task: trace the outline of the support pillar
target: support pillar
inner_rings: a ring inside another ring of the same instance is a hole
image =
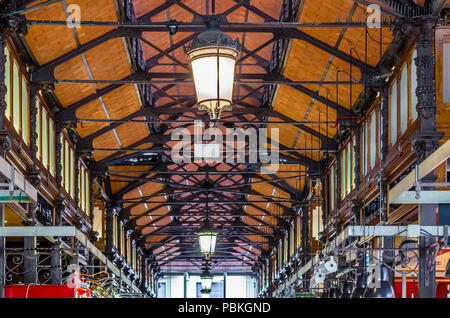
[[[5,248],[6,246],[5,237],[0,237],[0,298],[4,298],[5,296],[5,292],[4,290],[6,282],[5,274],[6,261]],[[4,227],[4,204],[0,204],[0,227]]]
[[[24,284],[37,284],[37,275],[38,277],[37,267],[38,253],[36,253],[36,237],[28,237],[24,237],[24,249],[25,247],[24,256]]]
[[[228,273],[224,272],[223,277],[224,282],[223,285],[223,293],[224,297],[222,298],[226,298],[227,284],[227,274]]]
[[[60,244],[59,240],[52,246],[51,257],[51,284],[58,285],[62,283],[62,270],[61,259]]]
[[[32,82],[30,85],[30,157],[33,163],[33,167],[29,173],[29,178],[32,184],[37,188],[41,185],[41,175],[36,163],[37,163],[37,157],[38,147],[37,142],[38,138],[38,134],[36,130],[37,125],[38,103],[38,92],[42,89],[42,85]]]
[[[113,245],[114,247],[113,240],[113,219],[114,209],[111,202],[107,202],[106,209],[106,225],[105,229],[106,239],[106,244],[105,253],[107,257],[111,258],[113,255]]]
[[[306,264],[309,260],[311,256],[310,241],[310,228],[309,224],[310,218],[309,212],[310,207],[306,208],[302,208],[301,214],[302,228],[301,230],[302,234],[302,264]],[[308,293],[310,286],[311,271],[307,271],[303,276],[303,291]]]
[[[6,116],[5,112],[7,107],[6,95],[7,91],[7,87],[5,82],[6,60],[5,50],[7,45],[6,40],[11,33],[17,33],[22,35],[26,35],[28,31],[24,17],[8,15],[0,17],[0,156],[5,157],[6,153],[12,148],[11,140],[12,138],[10,132],[4,128],[4,120]]]
[[[417,156],[417,164],[421,163],[436,150],[440,146],[439,141],[443,134],[436,130],[436,94],[435,71],[435,61],[433,49],[433,43],[434,30],[438,17],[430,16],[424,16],[420,17],[400,20],[397,26],[393,29],[395,37],[410,36],[415,37],[416,43],[417,57],[415,61],[417,68],[417,85],[416,94],[418,98],[417,110],[418,114],[420,129],[416,132],[412,138],[413,149]],[[423,236],[419,239],[419,298],[435,298],[436,293],[435,282],[435,260],[430,252],[430,246],[435,242],[435,238]],[[419,207],[419,224],[422,226],[436,226],[436,204],[421,204]],[[432,172],[419,181],[429,183],[436,181],[436,177]],[[433,187],[423,187],[423,190],[433,190]]]

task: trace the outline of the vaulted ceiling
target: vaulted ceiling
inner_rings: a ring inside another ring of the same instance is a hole
[[[202,264],[196,241],[196,234],[205,217],[206,199],[213,225],[219,229],[218,251],[213,258],[213,271],[250,271],[260,256],[268,252],[270,242],[296,213],[292,206],[303,202],[307,174],[319,170],[321,161],[336,150],[337,118],[356,116],[351,110],[363,92],[363,71],[373,71],[393,40],[389,29],[369,29],[367,39],[364,28],[332,24],[336,22],[363,22],[367,19],[366,4],[380,3],[386,16],[395,17],[401,15],[401,9],[416,6],[412,1],[295,0],[223,0],[215,2],[215,13],[223,19],[222,29],[233,39],[238,38],[242,48],[237,64],[233,111],[223,114],[219,128],[230,127],[279,128],[281,165],[278,173],[260,174],[259,165],[232,163],[174,163],[171,157],[171,148],[174,144],[170,136],[174,129],[184,127],[192,131],[194,119],[208,120],[206,113],[197,109],[194,88],[183,47],[202,31],[205,17],[212,14],[212,2],[205,0],[123,0],[62,0],[27,13],[25,18],[48,23],[33,23],[23,40],[34,60],[33,81],[56,83],[53,98],[62,107],[55,117],[62,121],[76,121],[79,138],[77,148],[82,154],[92,151],[92,173],[108,176],[102,187],[110,199],[124,206],[120,214],[127,222],[127,227],[145,240],[145,246],[156,258],[162,271],[198,270]],[[81,6],[81,20],[93,22],[74,29],[51,21],[67,21],[67,9],[72,3]],[[263,27],[257,23],[277,22],[329,23],[331,24],[299,28]],[[148,25],[142,28],[121,27],[116,23],[94,25],[98,22],[134,22]],[[176,34],[170,36],[165,25],[171,19],[180,23]],[[46,1],[30,2],[29,7]]]

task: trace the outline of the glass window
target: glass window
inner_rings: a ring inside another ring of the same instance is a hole
[[[70,162],[69,147],[68,142],[67,142],[64,137],[64,164],[63,166],[64,168],[65,182],[64,181],[66,193],[67,192],[68,194],[70,191],[70,176],[69,172]]]
[[[69,160],[70,167],[69,165],[70,173],[70,189],[69,189],[71,198],[74,198],[74,194],[75,178],[75,174],[74,155],[74,151],[71,147],[69,151],[70,156]]]
[[[416,108],[418,101],[416,93],[417,85],[417,69],[416,65],[415,60],[417,57],[417,51],[414,51],[413,56],[412,54],[411,73],[411,117],[414,122],[418,117],[417,108]]]
[[[11,63],[9,50],[6,46],[5,49],[6,60],[5,69],[5,82],[7,89],[5,98],[6,100],[6,106],[7,106],[5,111],[6,117],[9,121],[11,118],[11,106],[10,108],[11,102],[11,93],[10,95],[11,89]]]
[[[301,219],[299,214],[296,219],[296,250],[300,248],[301,242]]]
[[[89,210],[90,203],[89,190],[90,186],[89,179],[89,175],[87,170],[85,170],[85,175],[84,173],[85,179],[84,185],[85,191],[85,211],[87,215],[90,215],[90,208]]]
[[[45,167],[48,168],[49,164],[48,155],[48,117],[47,112],[44,107],[43,109],[42,107],[42,120],[41,124],[42,134],[42,162]]]
[[[294,255],[295,251],[295,245],[294,247],[295,240],[295,236],[294,225],[292,225],[290,229],[290,237],[289,235],[290,241],[290,245],[289,243],[290,251],[290,255]]]
[[[351,142],[350,142],[347,147],[347,158],[346,162],[347,166],[347,174],[346,178],[347,180],[346,184],[347,188],[347,194],[349,194],[351,190],[351,177],[352,173],[351,169],[352,167],[351,144],[352,146]]]
[[[54,124],[52,120],[49,120],[49,160],[50,172],[54,177],[55,173],[55,131]]]
[[[352,176],[353,176],[351,180],[352,180],[352,190],[355,186],[355,175],[356,177],[355,170],[355,154],[354,150],[356,145],[356,140],[357,139],[353,138],[352,143]]]
[[[28,94],[28,90],[27,83],[24,78],[23,76],[22,79],[22,123],[21,121],[22,127],[22,137],[26,144],[29,145],[29,111]]]
[[[344,198],[346,193],[346,149],[344,149],[341,153],[341,194],[341,198]]]
[[[363,152],[362,150],[363,158],[363,168],[362,168],[364,177],[367,174],[368,170],[368,151],[369,147],[368,142],[368,127],[367,122],[365,122],[363,128]]]
[[[371,116],[370,125],[370,168],[374,168],[375,166],[377,147],[377,129],[376,112],[373,112]]]
[[[13,97],[13,125],[17,132],[20,132],[21,126],[20,116],[21,114],[21,108],[20,97],[21,99],[20,90],[20,75],[18,66],[14,61],[13,64],[13,85],[12,89]]]
[[[405,133],[407,129],[409,120],[408,115],[408,68],[409,67],[405,66],[402,71],[401,75],[400,86],[400,128],[401,134]]]
[[[336,189],[335,184],[335,167],[333,166],[331,167],[330,176],[330,210],[332,211],[334,210],[335,202],[335,193]]]
[[[287,263],[288,259],[288,239],[286,236],[284,239],[284,258],[283,263]]]
[[[395,144],[397,140],[397,129],[398,125],[397,120],[397,82],[394,82],[394,83],[391,88],[390,101],[390,139],[391,145]]]
[[[40,161],[42,157],[42,146],[41,141],[42,137],[41,130],[41,107],[40,103],[38,103],[36,119],[36,123],[37,143],[37,157]]]

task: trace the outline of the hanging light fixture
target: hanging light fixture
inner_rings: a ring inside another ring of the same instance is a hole
[[[374,288],[366,288],[363,299],[364,298],[395,298],[393,287],[391,285],[388,280],[388,269],[386,266],[382,265],[380,267],[380,281],[378,282],[379,286]]]
[[[210,296],[211,289],[212,285],[212,280],[213,278],[211,274],[206,265],[205,269],[202,273],[200,279],[201,277],[201,285],[202,287],[201,292],[202,298],[209,298]]]
[[[351,298],[353,291],[353,282],[349,281],[345,281],[343,285],[342,292],[340,298]]]
[[[212,18],[208,24],[209,29],[196,37],[185,51],[192,70],[197,98],[198,108],[201,110],[206,110],[213,121],[220,119],[222,111],[231,111],[232,107],[232,99],[234,83],[235,67],[236,61],[240,50],[239,39],[233,40],[227,35],[218,29],[219,25],[216,19]]]
[[[209,260],[211,256],[215,253],[217,238],[218,233],[214,231],[209,222],[209,219],[206,219],[204,226],[202,227],[198,233],[198,237],[200,249],[201,254],[204,255],[207,260]]]
[[[218,233],[213,229],[209,222],[208,211],[208,193],[207,191],[206,208],[206,219],[203,227],[199,230],[198,234],[198,238],[200,250],[201,254],[208,260],[209,260],[211,256],[215,253],[215,251],[217,240]]]
[[[210,272],[206,267],[205,270],[202,272],[201,277],[202,290],[208,291],[206,290],[209,290],[210,292],[212,285],[212,276]]]
[[[357,277],[356,283],[356,287],[353,292],[351,296],[351,298],[363,298],[367,285],[367,274],[368,273],[364,272],[362,274]]]

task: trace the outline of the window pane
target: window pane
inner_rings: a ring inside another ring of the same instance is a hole
[[[16,63],[13,63],[13,85],[12,89],[13,97],[13,125],[17,132],[20,132],[20,115],[21,111],[20,106],[20,78],[19,71],[18,67]]]
[[[74,156],[74,151],[71,147],[70,152],[70,168],[69,166],[70,172],[70,195],[73,199],[74,197],[74,193],[75,179],[75,175]]]
[[[341,198],[344,198],[346,193],[346,150],[344,149],[341,153]]]
[[[54,124],[52,120],[49,120],[49,160],[50,172],[54,177],[55,173],[55,135]]]
[[[364,125],[363,130],[363,137],[364,135],[363,144],[363,158],[364,156],[363,165],[363,173],[364,177],[367,173],[368,171],[368,147],[369,149],[368,140],[368,128],[367,121]]]
[[[331,167],[330,176],[330,209],[331,211],[334,210],[335,194],[335,187],[334,170],[334,166]]]
[[[350,142],[347,147],[347,161],[346,159],[347,167],[347,178],[346,186],[347,184],[347,189],[346,194],[350,193],[351,189],[351,182],[352,170],[351,172],[352,166],[352,162],[351,153],[352,143]]]
[[[81,202],[81,209],[84,210],[85,210],[85,185],[84,180],[85,182],[84,173],[84,169],[83,165],[79,164],[81,165],[80,174],[80,178],[81,186],[80,191],[81,199],[80,204]]]
[[[400,126],[401,134],[405,133],[408,125],[408,68],[409,67],[405,66],[402,71],[401,77],[400,88]]]
[[[37,144],[38,149],[37,156],[40,161],[42,157],[42,153],[41,138],[42,137],[41,130],[41,106],[39,102],[38,104],[36,118],[36,122]]]
[[[42,128],[42,162],[45,167],[48,168],[48,163],[49,165],[48,158],[48,117],[47,112],[43,107],[42,110],[42,124],[41,122]]]
[[[395,144],[397,140],[397,88],[397,82],[394,82],[391,89],[390,100],[390,138],[391,146]]]
[[[84,181],[85,187],[85,213],[86,211],[87,215],[90,215],[90,211],[91,212],[89,208],[90,203],[89,190],[90,186],[89,179],[89,175],[87,171],[85,169],[85,183]]]
[[[356,177],[355,170],[355,154],[354,150],[356,145],[356,140],[357,139],[353,138],[352,147],[352,177],[353,175],[352,182],[352,190],[355,186],[355,175]]]
[[[65,183],[65,189],[67,192],[68,194],[70,191],[70,173],[69,175],[70,169],[70,162],[69,147],[68,143],[64,138],[64,165]]]
[[[370,168],[374,168],[376,159],[377,145],[377,132],[376,128],[377,124],[376,117],[376,112],[373,112],[370,123]]]
[[[412,58],[411,69],[411,116],[413,121],[415,121],[418,117],[417,108],[416,108],[418,100],[416,95],[417,81],[417,69],[416,65],[415,60],[417,57],[417,51],[414,51]]]
[[[5,82],[7,89],[6,96],[5,96],[7,107],[5,112],[6,116],[6,117],[9,121],[11,118],[11,106],[10,108],[11,100],[11,95],[10,93],[12,88],[11,87],[11,68],[10,63],[11,63],[10,59],[9,50],[6,46],[5,48],[6,61],[5,70]]]
[[[78,183],[79,189],[82,189],[81,174],[82,165],[81,164],[79,160],[78,163],[77,163],[79,171],[80,171],[78,175]],[[83,206],[82,203],[82,191],[79,191],[78,194],[78,200],[81,208]]]
[[[64,188],[65,184],[65,163],[65,141],[62,135],[60,135],[61,150],[60,163],[62,168],[61,172],[62,178],[62,185]]]
[[[23,77],[22,78],[22,137],[26,144],[29,145],[29,112],[28,93],[28,89],[27,84]]]

